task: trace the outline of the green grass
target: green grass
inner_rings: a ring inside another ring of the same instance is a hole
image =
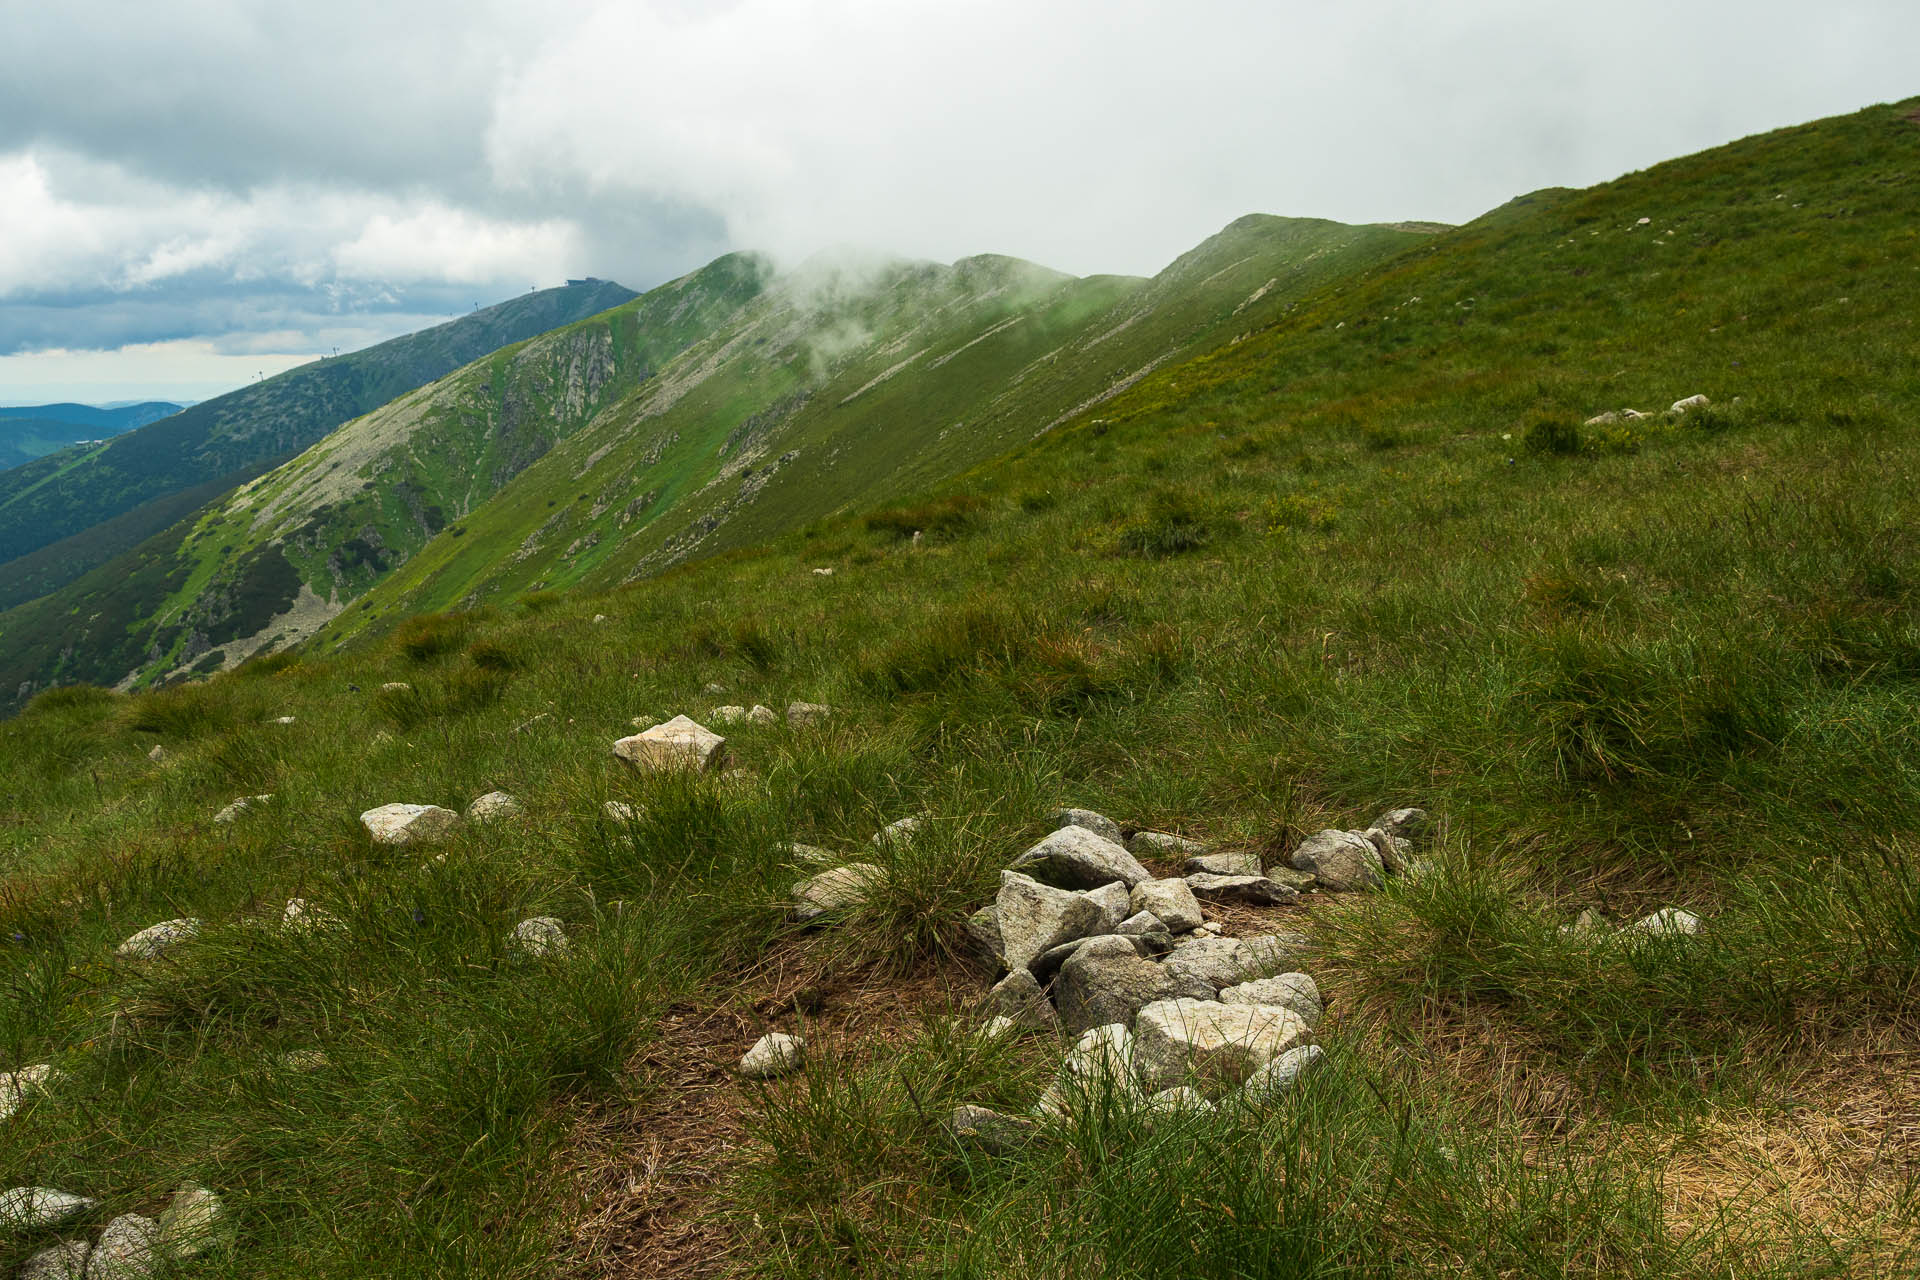
[[[1913,1064],[1920,1059],[1920,778],[1914,316],[1920,313],[1920,244],[1909,215],[1919,136],[1908,103],[1750,140],[1593,189],[1531,196],[1301,304],[1237,344],[1168,368],[1011,455],[936,486],[601,594],[574,591],[444,616],[161,693],[51,692],[0,728],[0,1067],[55,1059],[71,1080],[5,1127],[9,1176],[103,1196],[104,1214],[155,1205],[189,1176],[234,1200],[241,1246],[207,1275],[534,1275],[610,1269],[616,1247],[668,1247],[619,1209],[627,1178],[682,1187],[735,1272],[767,1276],[1897,1275],[1915,1268]],[[953,1147],[941,1124],[958,1101],[1025,1110],[1059,1058],[1041,1037],[989,1045],[954,1022],[987,981],[963,956],[963,920],[1062,802],[1234,847],[1284,851],[1304,833],[1418,803],[1441,819],[1431,876],[1310,909],[1329,1065],[1280,1109],[1143,1130],[1138,1115],[1101,1108],[1016,1156],[987,1161]],[[839,708],[821,729],[728,729],[736,776],[641,780],[607,756],[633,720],[800,699]],[[444,862],[368,844],[354,815],[395,799],[461,806],[498,787],[526,801],[525,819],[459,834]],[[798,938],[783,921],[787,840],[883,864],[881,891],[829,931]],[[770,1024],[814,1033],[814,1067],[762,1092],[720,1074]],[[1616,925],[1671,904],[1706,919],[1692,940],[1561,932],[1585,909]],[[189,913],[208,927],[158,966],[111,958],[134,929]],[[533,963],[504,945],[515,921],[539,913],[565,920],[573,950]],[[1606,431],[1586,418],[1699,393],[1715,410]],[[338,916],[342,929],[290,935],[273,924],[296,894]],[[876,851],[868,835],[909,812],[929,815],[925,840]],[[209,818],[238,794],[276,797],[229,827]],[[282,1055],[312,1048],[330,1065],[289,1071]],[[610,823],[604,800],[635,804],[639,822]],[[0,1267],[40,1242],[8,1240]]]

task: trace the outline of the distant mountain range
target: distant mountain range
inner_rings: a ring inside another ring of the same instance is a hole
[[[203,402],[98,444],[73,444],[0,473],[0,609],[45,595],[186,515],[178,499],[183,492],[216,483],[216,492],[254,474],[262,465],[295,455],[343,423],[501,347],[614,306],[636,295],[612,282],[592,280],[523,295],[452,321],[343,356],[322,359]]]
[[[184,406],[168,402],[128,402],[100,407],[70,403],[0,407],[0,470],[9,470],[77,443],[105,440],[180,412]]]

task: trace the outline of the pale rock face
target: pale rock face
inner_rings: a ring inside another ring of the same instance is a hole
[[[1215,1110],[1213,1104],[1198,1090],[1190,1086],[1180,1085],[1155,1093],[1146,1100],[1146,1109],[1151,1113],[1169,1117],[1204,1115]]]
[[[1183,998],[1152,1003],[1141,1010],[1134,1024],[1135,1059],[1147,1086],[1163,1088],[1180,1082],[1189,1076],[1239,1083],[1286,1050],[1303,1041],[1310,1031],[1298,1012],[1282,1006],[1234,1004]]]
[[[963,927],[968,940],[979,954],[991,960],[1001,969],[1008,969],[999,922],[997,904],[990,904],[974,912],[968,919]]]
[[[1256,852],[1228,852],[1215,854],[1205,854],[1189,857],[1183,867],[1184,873],[1226,876],[1259,876],[1263,874],[1261,859]]]
[[[295,898],[288,901],[283,911],[281,922],[284,929],[294,932],[305,933],[342,928],[344,924],[339,918],[322,909],[315,907],[303,898]]]
[[[1675,908],[1664,908],[1623,928],[1624,931],[1636,932],[1655,937],[1695,936],[1703,932],[1703,924],[1697,915]]]
[[[223,1242],[230,1223],[223,1203],[213,1192],[188,1182],[182,1186],[158,1218],[158,1240],[161,1253],[172,1259],[178,1260],[197,1256]]]
[[[787,709],[787,720],[790,725],[797,728],[810,727],[824,722],[833,715],[833,708],[824,704],[796,701],[791,703]]]
[[[1095,932],[1104,934],[1116,931],[1119,924],[1133,913],[1130,907],[1130,897],[1127,887],[1118,881],[1085,892],[1087,897],[1101,908],[1101,921]]]
[[[985,1107],[964,1105],[955,1108],[950,1121],[950,1130],[961,1145],[973,1148],[989,1155],[1005,1155],[1013,1153],[1033,1140],[1038,1128],[1034,1120],[1004,1114]]]
[[[103,1231],[93,1250],[88,1269],[88,1280],[142,1280],[155,1274],[162,1260],[159,1245],[159,1228],[155,1220],[136,1214],[126,1214],[112,1219]]]
[[[1077,808],[1064,808],[1050,815],[1051,826],[1056,829],[1072,826],[1082,827],[1115,843],[1124,843],[1121,829],[1117,824],[1095,811]]]
[[[1168,833],[1153,831],[1142,831],[1135,834],[1128,843],[1129,850],[1138,857],[1175,858],[1192,858],[1205,855],[1206,847],[1203,843]]]
[[[1304,1019],[1309,1029],[1316,1027],[1322,1015],[1323,1005],[1317,985],[1308,974],[1296,972],[1252,981],[1225,988],[1220,993],[1221,1003],[1278,1005],[1293,1009]]]
[[[1015,860],[1011,867],[1058,887],[1076,889],[1092,889],[1118,881],[1129,888],[1154,877],[1124,847],[1083,827],[1069,825],[1055,830]]]
[[[778,714],[770,708],[756,703],[746,714],[746,722],[763,727],[776,725],[780,722]]]
[[[990,990],[986,1006],[997,1016],[1009,1019],[1017,1025],[1038,1030],[1052,1030],[1058,1027],[1058,1017],[1046,994],[1031,974],[1024,968],[1011,972]]]
[[[1124,936],[1143,936],[1168,933],[1167,926],[1160,919],[1149,912],[1142,911],[1128,917],[1113,929],[1113,933]]]
[[[521,816],[524,810],[519,800],[508,792],[494,791],[478,797],[470,804],[466,813],[467,820],[478,823],[512,819]]]
[[[292,715],[285,715],[270,719],[267,723],[279,725],[291,725],[296,723],[296,717]]]
[[[1025,969],[1046,950],[1088,935],[1101,923],[1101,908],[1083,894],[1054,888],[1014,871],[1003,871],[995,907],[1004,961],[1009,969]]]
[[[411,683],[394,681],[396,682],[386,682],[381,685],[379,691],[386,694],[397,694],[411,692],[412,688]]]
[[[1163,923],[1173,933],[1186,932],[1198,927],[1205,921],[1202,910],[1190,886],[1181,878],[1144,881],[1132,888],[1129,901],[1132,912],[1149,912]]]
[[[461,824],[459,814],[440,806],[393,802],[361,813],[360,820],[376,844],[393,846],[415,844],[431,844],[447,838]]]
[[[91,1249],[90,1244],[83,1240],[64,1241],[39,1251],[30,1256],[19,1273],[20,1280],[84,1280]]]
[[[1269,1105],[1279,1100],[1322,1061],[1324,1052],[1320,1045],[1302,1044],[1286,1050],[1248,1077],[1239,1094],[1243,1101],[1253,1106]]]
[[[705,770],[714,766],[725,744],[725,739],[683,715],[615,742],[612,752],[616,757],[641,770]]]
[[[1111,1024],[1091,1028],[1082,1033],[1068,1053],[1053,1084],[1045,1091],[1033,1110],[1039,1115],[1065,1115],[1076,1104],[1108,1095],[1125,1098],[1136,1098],[1141,1094],[1136,1072],[1134,1036],[1125,1025]]]
[[[1204,873],[1195,873],[1187,876],[1184,881],[1191,895],[1200,900],[1215,902],[1237,902],[1260,906],[1284,905],[1298,900],[1299,890],[1264,875],[1220,875]]]
[[[885,879],[885,869],[870,863],[852,863],[831,868],[796,884],[794,890],[795,906],[793,914],[797,921],[809,921],[833,911],[855,906],[865,901],[872,889]]]
[[[1327,829],[1309,837],[1293,852],[1292,865],[1299,870],[1311,872],[1322,887],[1335,891],[1351,891],[1377,887],[1381,881],[1383,869],[1380,853],[1363,834]]]
[[[0,1226],[22,1231],[57,1226],[90,1210],[98,1203],[94,1200],[55,1189],[36,1187],[15,1187],[0,1194]]]
[[[836,866],[841,860],[833,851],[818,846],[797,842],[790,842],[779,846],[779,851],[792,861],[801,864],[822,867]]]
[[[805,1042],[803,1037],[775,1032],[762,1037],[743,1057],[739,1065],[739,1074],[749,1079],[771,1079],[797,1070],[803,1065]]]
[[[246,813],[253,809],[271,802],[273,795],[270,793],[238,798],[214,815],[213,822],[223,824],[230,824]]]
[[[608,800],[601,807],[603,815],[612,822],[623,825],[636,821],[640,816],[639,811],[632,805],[618,800]]]
[[[1703,394],[1696,394],[1676,401],[1670,406],[1669,413],[1675,415],[1682,415],[1691,410],[1708,407],[1710,403],[1708,397]]]
[[[117,949],[117,954],[124,958],[146,960],[157,959],[173,946],[196,935],[201,927],[197,918],[178,918],[153,925],[134,934],[122,942]]]
[[[511,934],[511,945],[524,954],[535,957],[565,955],[570,946],[562,921],[553,917],[535,917],[519,922]]]
[[[59,1080],[60,1075],[50,1064],[42,1063],[23,1067],[13,1072],[0,1073],[0,1120],[5,1120],[17,1112],[33,1094],[43,1092]]]
[[[1062,1027],[1071,1033],[1109,1024],[1127,1024],[1145,1006],[1178,994],[1178,979],[1159,964],[1139,956],[1129,937],[1097,937],[1086,942],[1063,964],[1053,988]]]

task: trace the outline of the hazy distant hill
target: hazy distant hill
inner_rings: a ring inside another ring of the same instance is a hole
[[[445,374],[497,348],[588,316],[635,296],[632,291],[611,282],[593,281],[526,294],[437,326],[343,356],[319,360],[192,407],[96,446],[75,446],[0,473],[0,608],[19,603],[46,589],[44,573],[30,587],[4,564],[176,493],[300,451],[343,422]],[[100,537],[72,546],[61,560],[62,583],[130,547],[178,516],[175,512],[129,523],[114,540]]]
[[[168,402],[140,402],[106,407],[64,403],[29,406],[0,407],[0,470],[10,469],[78,442],[103,440],[180,412],[183,406]]]

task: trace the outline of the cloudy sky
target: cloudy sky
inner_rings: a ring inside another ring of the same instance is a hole
[[[209,0],[0,0],[8,69],[0,81],[0,403],[158,396],[200,399],[336,348],[351,349],[571,275],[596,274],[646,289],[736,247],[760,248],[789,259],[844,245],[942,259],[997,250],[1075,272],[1150,272],[1239,214],[1260,211],[1350,220],[1468,219],[1524,190],[1587,184],[1743,135],[1919,93],[1920,5],[1910,0],[1617,0],[1575,5],[1546,0],[943,0]]]

